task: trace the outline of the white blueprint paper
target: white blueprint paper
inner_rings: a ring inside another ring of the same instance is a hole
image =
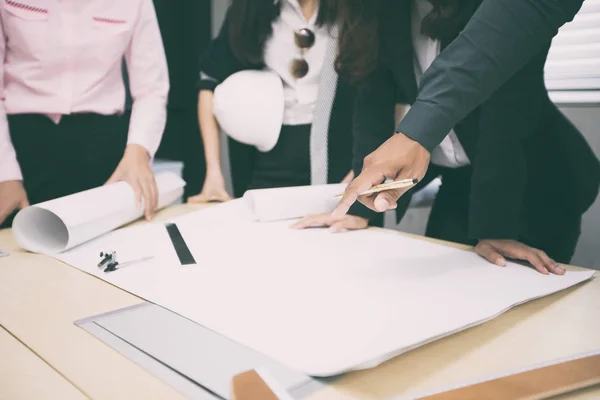
[[[251,190],[246,192],[244,198],[255,219],[261,222],[268,222],[285,220],[303,217],[307,215],[332,212],[338,204],[340,199],[334,196],[344,192],[347,184],[332,184],[330,185],[324,185],[304,186],[285,188]]]
[[[253,222],[244,200],[240,200],[174,219],[198,264],[190,266],[179,265],[163,225],[128,228],[111,233],[60,255],[60,259],[128,291],[177,313],[254,350],[262,353],[300,372],[315,376],[331,376],[353,370],[370,368],[418,346],[484,322],[521,303],[562,290],[591,278],[593,272],[569,272],[564,276],[545,276],[529,268],[513,264],[503,268],[492,265],[472,253],[379,230],[331,234],[327,230],[313,229],[300,231],[289,229],[290,221],[269,223]],[[133,256],[152,250],[156,256],[154,260],[107,274],[96,269],[97,251],[102,248],[113,248]]]
[[[59,253],[99,236],[142,217],[143,209],[137,207],[133,190],[126,182],[118,182],[31,206],[26,208],[18,213],[13,223],[13,233],[20,246],[29,251],[47,254]],[[162,208],[171,204],[181,197],[185,183],[180,177],[172,173],[163,173],[156,176],[156,180],[159,193],[158,208]]]

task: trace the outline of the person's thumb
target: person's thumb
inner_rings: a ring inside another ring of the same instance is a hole
[[[400,190],[387,190],[389,191],[382,192],[378,194],[374,202],[375,207],[378,212],[384,212],[388,210],[396,208],[396,202],[400,197],[402,193]]]
[[[19,206],[20,209],[25,209],[23,208],[29,207],[30,204],[27,197],[26,196],[20,201]]]
[[[106,182],[105,185],[109,185],[110,184],[115,183],[121,180],[120,177],[119,173],[116,170]]]
[[[194,203],[201,203],[206,202],[204,196],[202,195],[195,195],[197,196],[192,196],[187,199],[187,203],[189,204]]]

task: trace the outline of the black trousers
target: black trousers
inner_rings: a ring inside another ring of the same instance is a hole
[[[23,176],[23,183],[31,205],[99,186],[105,183],[114,171],[123,155],[127,140],[128,120],[120,116],[106,116],[95,114],[76,114],[63,116],[58,125],[45,116],[33,114],[8,115],[10,134]],[[4,225],[8,226],[11,222],[7,221]]]
[[[271,151],[265,153],[261,152],[257,152],[255,157],[253,170],[249,189],[277,188],[282,187],[299,186],[310,185],[311,181],[310,160],[310,135],[311,125],[302,125],[286,126],[284,125],[281,130],[280,136],[276,145]]]
[[[430,168],[433,175],[441,174],[442,184],[434,202],[428,222],[425,236],[470,245],[475,245],[476,241],[469,237],[468,231],[469,219],[469,205],[470,185],[472,170],[471,166],[453,169],[436,167],[432,165]],[[542,220],[533,221],[528,218],[529,213],[525,210],[522,217],[519,241],[530,246],[543,250],[556,261],[562,263],[569,263],[574,253],[581,231],[581,216],[564,216],[560,222],[549,218]],[[489,212],[493,212],[492,205]]]

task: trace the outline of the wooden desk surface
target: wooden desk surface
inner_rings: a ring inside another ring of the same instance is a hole
[[[88,397],[98,399],[182,399],[181,394],[72,323],[76,320],[143,302],[138,298],[98,279],[48,257],[25,253],[19,250],[9,230],[0,231],[0,248],[11,253],[10,257],[0,258],[0,327],[0,385],[0,399],[76,399]],[[430,344],[392,360],[375,369],[353,373],[319,393],[311,396],[309,400],[382,400],[397,396],[410,396],[494,374],[559,358],[600,349],[600,278],[578,287],[520,306],[485,324]],[[164,219],[202,208],[202,206],[178,206],[160,213],[157,219]],[[600,387],[559,398],[583,400],[600,398]]]

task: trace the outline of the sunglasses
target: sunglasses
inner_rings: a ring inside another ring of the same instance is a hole
[[[304,53],[314,45],[315,41],[315,35],[310,29],[304,28],[294,32],[295,43],[298,48],[301,52],[301,58],[297,58],[291,61],[290,70],[291,74],[295,79],[299,79],[304,77],[308,74],[309,70],[309,66],[307,62],[304,58]]]

